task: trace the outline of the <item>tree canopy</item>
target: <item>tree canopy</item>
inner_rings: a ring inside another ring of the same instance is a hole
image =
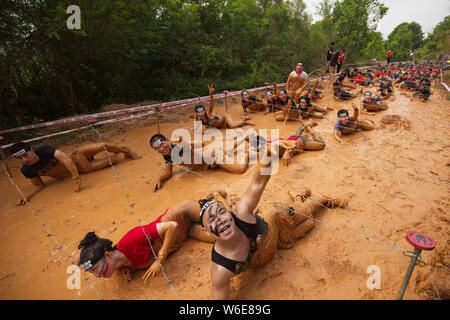
[[[95,112],[105,105],[113,103],[129,104],[145,100],[168,100],[207,95],[207,84],[213,82],[217,92],[226,89],[237,90],[274,82],[284,82],[298,61],[303,63],[307,72],[323,67],[329,43],[335,40],[336,48],[347,47],[347,62],[355,62],[385,55],[384,49],[392,45],[396,50],[396,59],[403,58],[403,50],[421,46],[424,37],[418,23],[401,24],[392,33],[385,44],[382,40],[381,34],[375,31],[378,23],[388,10],[379,0],[324,0],[318,7],[323,19],[313,24],[302,0],[67,0],[32,1],[28,0],[2,0],[0,4],[0,118],[3,129],[53,119],[73,114]],[[448,18],[425,42],[428,51],[448,48]],[[78,5],[81,14],[80,29],[69,29],[66,22],[71,15],[66,9],[71,5]]]

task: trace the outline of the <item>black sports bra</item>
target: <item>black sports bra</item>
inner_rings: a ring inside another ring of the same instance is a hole
[[[210,120],[217,120],[221,119],[217,116],[215,116],[211,119],[206,116],[206,121],[205,121],[202,119],[200,119],[202,123],[204,126],[208,126],[209,128],[210,124]]]
[[[249,241],[250,250],[248,255],[245,261],[238,261],[227,258],[216,252],[213,245],[211,258],[213,262],[224,267],[229,270],[235,274],[238,274],[248,269],[252,257],[254,253],[258,250],[257,242],[257,238],[260,234],[262,238],[267,234],[268,226],[266,222],[259,216],[255,214],[256,219],[256,223],[252,224],[241,220],[235,216],[232,211],[231,214],[237,227],[246,235]]]

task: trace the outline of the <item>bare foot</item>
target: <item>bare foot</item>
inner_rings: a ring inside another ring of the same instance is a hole
[[[295,193],[290,190],[288,190],[288,194],[294,202],[295,201],[300,201],[304,202],[307,198],[311,196],[311,189],[307,188],[305,188],[304,192],[300,193]]]

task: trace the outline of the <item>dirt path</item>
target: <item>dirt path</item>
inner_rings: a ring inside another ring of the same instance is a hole
[[[316,128],[327,143],[326,150],[297,155],[288,169],[281,167],[276,177],[298,191],[307,186],[312,189],[312,198],[319,193],[347,197],[350,205],[345,209],[324,210],[316,217],[326,224],[319,224],[304,238],[298,241],[293,248],[279,251],[272,261],[252,274],[245,273],[232,282],[231,297],[237,299],[395,299],[410,260],[400,252],[354,235],[368,236],[392,248],[392,243],[360,228],[353,221],[397,242],[401,248],[412,250],[404,238],[408,230],[422,231],[436,240],[437,244],[435,251],[422,253],[423,259],[436,267],[416,268],[404,297],[408,299],[427,299],[435,296],[429,275],[442,294],[449,294],[449,241],[450,104],[435,94],[428,103],[413,101],[397,92],[397,100],[389,102],[390,108],[373,116],[361,116],[374,120],[379,127],[373,131],[360,133],[344,138],[349,144],[339,145],[332,139],[332,129],[337,119],[335,111],[328,113]],[[31,200],[31,207],[65,249],[59,250],[27,207],[15,207],[19,195],[4,173],[0,172],[0,299],[97,299],[96,295],[82,278],[80,291],[66,288],[67,268],[78,260],[77,244],[89,230],[116,242],[130,229],[138,225],[138,218],[147,223],[159,216],[168,206],[185,199],[198,199],[213,189],[221,188],[237,194],[244,192],[252,173],[252,168],[242,175],[233,175],[220,170],[202,172],[205,176],[232,185],[232,190],[211,180],[179,169],[160,191],[152,193],[150,182],[163,159],[148,146],[148,138],[157,131],[155,125],[146,127],[130,126],[127,132],[112,138],[135,148],[143,157],[138,160],[120,162],[116,167],[135,207],[131,209],[112,170],[108,168],[82,177],[82,192],[74,193],[71,179],[50,182],[47,188]],[[164,267],[180,299],[210,299],[209,264],[211,245],[191,240],[169,257]],[[176,299],[162,275],[153,279],[150,285],[143,285],[143,271],[137,271],[129,283],[119,274],[108,280],[86,276],[102,299]],[[287,137],[298,128],[295,122],[288,123],[286,127],[274,121],[271,115],[252,115],[257,128],[279,128],[281,137]],[[269,201],[289,201],[286,186],[272,178],[262,196]],[[369,290],[366,284],[369,274],[365,272],[370,265],[377,265],[381,271],[381,290]],[[161,123],[162,133],[169,136],[175,128],[184,127],[192,131],[192,119],[180,117],[178,122]],[[32,186],[20,173],[20,162],[9,160],[15,182],[26,192]],[[350,103],[338,103],[328,96],[317,103],[337,110],[343,107],[350,108]],[[232,105],[232,116],[237,119],[242,112],[239,103]],[[70,152],[75,145],[66,145],[61,150]],[[270,206],[261,201],[261,210],[270,210]],[[336,226],[348,232],[337,231],[328,225]],[[223,107],[218,106],[215,113],[223,113]]]

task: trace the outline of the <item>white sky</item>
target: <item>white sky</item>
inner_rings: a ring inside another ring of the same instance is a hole
[[[411,22],[415,21],[421,25],[425,37],[427,33],[432,33],[434,27],[448,15],[450,15],[450,0],[381,0],[389,9],[386,15],[379,21],[377,31],[381,32],[386,40],[387,37],[397,25],[403,22]],[[313,22],[318,20],[321,18],[316,13],[315,5],[319,4],[322,0],[302,0],[306,5],[307,12],[313,15]]]

